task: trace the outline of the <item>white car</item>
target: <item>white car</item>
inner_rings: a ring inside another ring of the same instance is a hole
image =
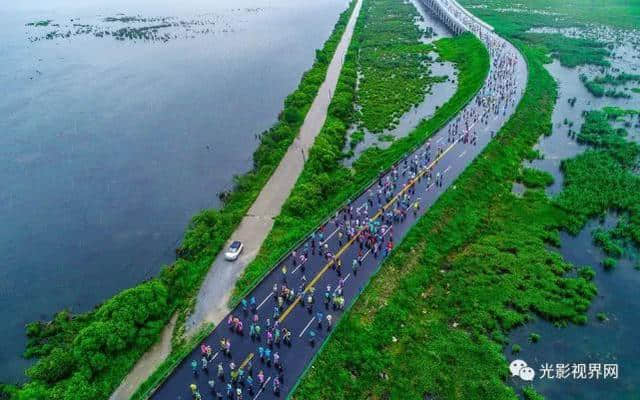
[[[232,242],[229,248],[225,254],[225,259],[229,261],[235,261],[243,250],[243,246],[242,242],[238,241],[233,241],[235,242]]]

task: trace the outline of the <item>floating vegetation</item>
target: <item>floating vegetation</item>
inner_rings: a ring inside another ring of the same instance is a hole
[[[357,145],[359,143],[363,142],[365,137],[365,132],[361,130],[355,130],[351,135],[349,144],[352,151]]]
[[[42,20],[35,22],[27,23],[26,26],[35,26],[40,27],[49,26],[49,24],[53,21],[51,20]]]
[[[111,38],[122,41],[127,40],[157,41],[164,42],[174,39],[184,39],[211,34],[233,32],[234,30],[226,18],[220,15],[205,15],[196,17],[192,19],[180,19],[176,17],[147,17],[119,14],[115,16],[102,17],[92,23],[79,23],[77,19],[70,19],[67,23],[53,24],[51,19],[28,23],[24,26],[31,28],[27,33],[29,42],[34,42],[42,40],[65,39],[80,36],[92,36],[98,38]],[[247,13],[257,13],[264,10],[261,8],[232,10]],[[56,27],[54,30],[42,31],[48,27]]]
[[[630,94],[614,88],[607,88],[607,86],[617,86],[624,85],[629,82],[640,82],[640,75],[634,74],[621,73],[616,76],[609,74],[598,76],[590,80],[585,74],[580,74],[580,79],[590,93],[596,97],[625,98],[631,98]]]
[[[640,91],[637,85],[640,81],[640,60],[640,29],[622,29],[596,24],[585,24],[580,26],[562,27],[537,27],[527,30],[526,35],[545,35],[580,45],[572,51],[570,47],[564,50],[565,55],[553,53],[563,65],[568,67],[583,66],[579,68],[580,78],[585,87],[594,97],[601,98],[628,99]]]
[[[523,168],[523,169],[518,177],[517,176],[516,182],[521,183],[528,188],[543,188],[549,186],[554,183],[554,179],[552,175],[547,172],[532,168]]]
[[[543,10],[532,9],[528,8],[523,8],[512,7],[508,8],[496,8],[495,11],[501,13],[514,13],[533,14],[549,16],[561,16],[565,15],[565,14]],[[519,6],[517,3],[515,6]]]
[[[629,81],[640,82],[640,74],[635,74],[621,73],[616,76],[609,74],[603,76],[597,77],[593,79],[596,83],[616,86],[623,85]]]

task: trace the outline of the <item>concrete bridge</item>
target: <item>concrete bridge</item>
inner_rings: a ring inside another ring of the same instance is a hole
[[[423,4],[433,12],[436,17],[456,35],[458,35],[468,31],[464,24],[458,20],[440,0],[420,0]]]
[[[461,34],[470,30],[477,34],[479,33],[481,28],[490,31],[494,31],[493,27],[476,17],[463,7],[455,0],[420,0],[423,4],[433,12],[438,19],[443,23],[456,35]]]
[[[464,24],[468,26],[467,24],[470,23],[476,24],[489,31],[493,32],[494,28],[474,15],[465,8],[460,5],[456,0],[440,0],[444,7],[449,9],[452,14],[460,21]]]

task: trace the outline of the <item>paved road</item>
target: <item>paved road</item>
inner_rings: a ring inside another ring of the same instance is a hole
[[[344,312],[322,302],[328,284],[332,295],[342,280],[342,294],[346,304],[350,304],[384,259],[383,250],[374,257],[374,251],[361,244],[365,237],[377,237],[376,241],[385,248],[391,243],[399,243],[416,220],[426,211],[483,149],[513,112],[526,84],[526,67],[523,59],[512,46],[466,17],[461,17],[470,29],[480,36],[490,50],[492,61],[489,77],[480,93],[457,117],[437,133],[430,141],[406,157],[351,203],[351,207],[339,211],[322,229],[322,239],[318,231],[314,240],[317,248],[326,246],[332,255],[328,258],[316,251],[312,255],[311,238],[296,251],[296,264],[290,255],[266,277],[246,299],[254,297],[256,310],[262,330],[259,341],[250,337],[249,332],[253,313],[239,305],[228,315],[237,317],[243,324],[244,335],[234,332],[226,322],[221,323],[203,343],[213,347],[207,371],[203,370],[201,348],[195,349],[153,395],[153,399],[171,400],[192,398],[191,384],[195,384],[203,399],[215,399],[217,391],[226,399],[238,399],[237,395],[227,396],[227,383],[231,382],[230,363],[242,368],[246,376],[251,365],[254,382],[251,391],[247,383],[232,387],[241,389],[243,400],[285,398],[329,333],[326,316],[331,313],[334,326],[340,319]],[[286,328],[291,332],[291,345],[281,343],[268,346],[266,334],[267,318],[272,326],[278,319],[279,329]],[[260,360],[259,347],[272,349],[272,359],[278,353],[283,367],[282,372]],[[283,289],[283,279],[296,294],[291,301],[285,301],[282,307],[277,306],[278,293]],[[398,220],[381,214],[404,209],[398,204],[410,204],[406,217]],[[305,290],[305,300],[312,287],[316,289],[309,312],[298,294],[300,288]],[[219,344],[223,338],[231,341],[230,356],[225,355]],[[217,378],[218,363],[224,368],[224,381]],[[355,274],[352,268],[352,261],[359,258],[362,262]],[[265,383],[261,388],[257,383],[259,371],[263,371]],[[338,259],[343,263],[340,276],[334,267]],[[276,378],[281,381],[279,393],[273,392]],[[316,334],[314,346],[308,341],[312,331]],[[309,256],[303,264],[299,256],[306,251]],[[322,325],[318,326],[318,311],[323,312]],[[420,207],[414,215],[412,204],[419,202]],[[350,240],[348,225],[356,227]],[[197,374],[193,373],[191,363],[197,361]],[[211,379],[215,385],[212,390],[208,383]],[[379,203],[378,194],[381,189],[383,193]],[[283,273],[282,264],[288,269]]]

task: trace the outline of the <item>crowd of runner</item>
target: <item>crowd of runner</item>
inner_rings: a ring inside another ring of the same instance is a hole
[[[255,397],[268,389],[279,396],[286,369],[280,353],[307,342],[314,346],[320,332],[331,330],[336,317],[345,307],[344,289],[350,276],[358,274],[366,257],[383,258],[394,249],[394,226],[403,223],[411,216],[416,219],[423,201],[416,187],[426,179],[426,190],[443,186],[447,170],[439,166],[438,161],[448,149],[459,143],[476,146],[478,140],[476,126],[488,125],[490,117],[505,116],[509,107],[515,106],[517,97],[516,70],[520,62],[503,40],[494,35],[446,1],[451,12],[486,44],[491,58],[491,69],[486,83],[475,99],[447,127],[447,142],[437,143],[428,142],[378,177],[377,181],[355,202],[349,202],[286,258],[273,273],[279,274],[269,296],[259,303],[253,295],[246,297],[227,319],[227,332],[214,347],[206,341],[200,345],[200,359],[190,361],[194,379],[189,385],[193,398],[242,400]],[[286,316],[298,305],[302,306],[313,318],[299,337],[301,341],[293,340],[291,331],[285,326]],[[252,342],[256,349],[240,360],[232,350],[232,342],[246,335]],[[336,284],[324,284],[317,289],[318,277],[325,273],[333,274]],[[347,248],[353,248],[351,259],[344,259]],[[322,265],[320,270],[307,268],[311,265]]]

